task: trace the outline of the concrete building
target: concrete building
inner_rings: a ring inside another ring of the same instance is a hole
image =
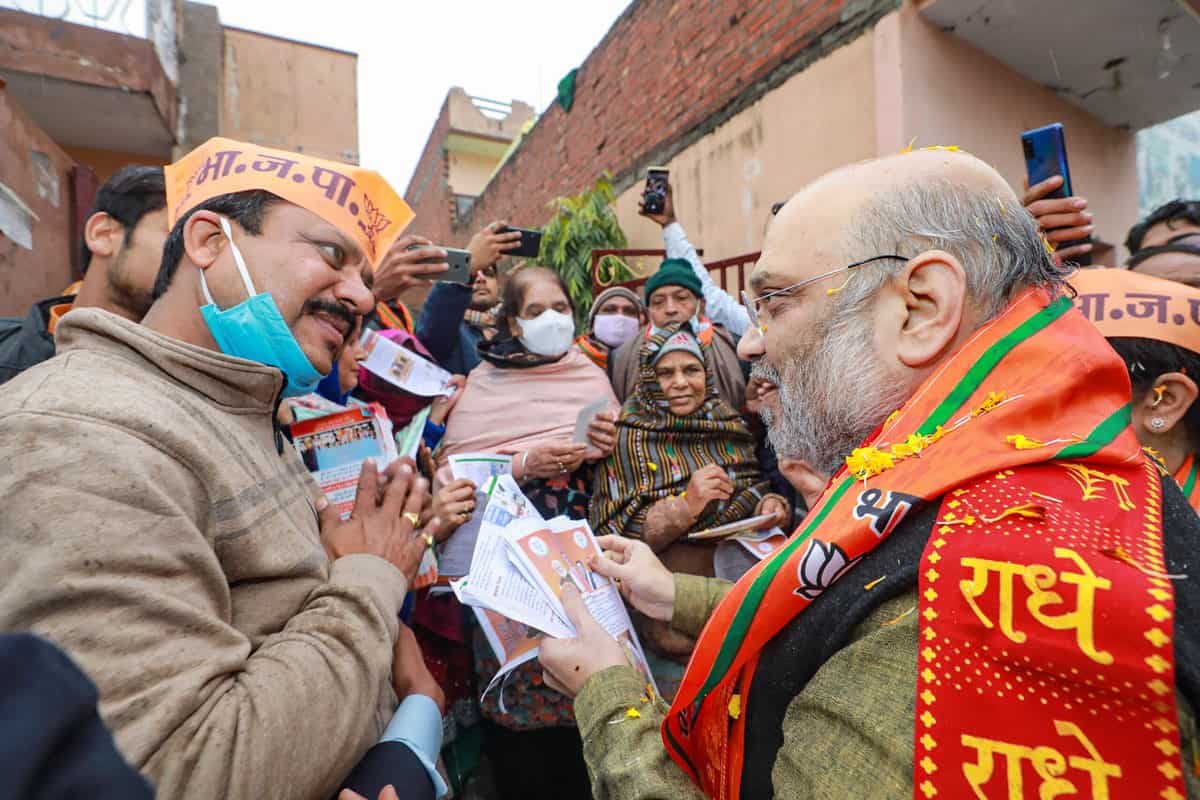
[[[708,262],[759,250],[769,207],[832,167],[917,146],[957,145],[989,161],[1017,188],[1025,175],[1020,132],[1053,122],[1064,124],[1075,188],[1089,198],[1101,244],[1117,245],[1139,215],[1137,131],[1200,108],[1200,90],[1194,65],[1200,62],[1200,0],[1092,0],[1084,5],[1026,0],[716,0],[638,0],[630,5],[579,68],[573,109],[549,106],[444,240],[461,243],[488,220],[504,216],[526,226],[545,222],[548,199],[577,191],[607,168],[617,175],[619,217],[634,249],[662,247],[658,227],[636,215],[646,167],[660,163],[671,169],[678,214]],[[1101,249],[1100,260],[1117,261],[1125,253]],[[414,227],[423,230],[428,220],[419,214]]]
[[[57,294],[78,277],[78,235],[98,185],[127,163],[165,164],[212,136],[221,135],[345,162],[358,162],[357,55],[221,25],[216,7],[178,0],[137,0],[105,4],[68,0],[53,4],[0,0],[0,315],[24,314],[34,301]],[[26,9],[45,9],[46,17]]]
[[[523,131],[536,117],[533,107],[518,100],[507,103],[471,96],[462,88],[453,86],[447,95],[405,193],[405,198],[418,217],[414,229],[437,242],[457,241],[454,231],[460,220],[471,215],[474,203]]]

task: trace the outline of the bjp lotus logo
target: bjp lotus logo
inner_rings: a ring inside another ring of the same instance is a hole
[[[808,600],[814,600],[862,558],[848,559],[845,551],[836,544],[826,543],[814,538],[810,540],[807,549],[801,559],[797,570],[799,586],[794,592]]]

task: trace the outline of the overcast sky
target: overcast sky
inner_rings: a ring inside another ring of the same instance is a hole
[[[449,87],[459,84],[470,94],[508,102],[515,98],[533,104],[539,113],[554,99],[557,82],[573,67],[578,67],[624,9],[629,0],[591,0],[585,4],[549,0],[514,0],[505,4],[475,0],[338,0],[332,3],[309,0],[203,0],[217,6],[222,23],[359,53],[358,74],[359,142],[361,165],[378,170],[403,194]]]

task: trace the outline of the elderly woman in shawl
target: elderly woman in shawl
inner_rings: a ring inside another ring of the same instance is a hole
[[[586,519],[594,463],[608,457],[615,439],[616,398],[605,374],[574,346],[573,307],[560,275],[540,267],[524,267],[512,273],[503,293],[496,338],[479,344],[480,365],[472,370],[453,414],[449,416],[439,455],[438,482],[450,482],[448,459],[453,454],[482,452],[513,455],[512,474],[543,518],[563,514],[576,519]],[[498,797],[591,797],[590,785],[570,700],[544,685],[537,661],[523,663],[483,697],[484,747],[494,765]],[[475,670],[480,686],[487,686],[500,667],[483,635],[477,631],[474,637]],[[609,401],[590,423],[586,443],[573,442],[576,423],[582,411],[600,400]],[[473,504],[451,510],[460,525],[472,516]]]
[[[687,322],[651,337],[642,348],[639,383],[617,422],[617,444],[604,469],[597,474],[590,519],[597,535],[609,533],[643,539],[668,562],[675,561],[674,570],[712,575],[712,546],[678,542],[683,535],[761,514],[777,515],[766,527],[786,521],[790,511],[785,499],[769,492],[769,481],[763,476],[755,457],[755,441],[738,414],[716,395],[713,376],[707,373],[701,346]]]
[[[737,413],[718,397],[713,374],[707,373],[701,345],[687,321],[651,337],[640,350],[640,380],[617,421],[617,441],[613,454],[596,476],[590,520],[596,534],[617,534],[646,540],[671,571],[713,576],[714,543],[679,541],[687,533],[763,514],[775,515],[764,527],[785,523],[791,514],[786,499],[769,492],[770,484],[755,459],[755,440]],[[666,697],[673,694],[682,675],[682,663],[692,651],[692,639],[634,613],[634,617],[658,686]]]

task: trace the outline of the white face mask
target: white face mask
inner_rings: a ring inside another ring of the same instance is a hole
[[[535,318],[528,320],[517,318],[517,324],[521,331],[519,339],[528,351],[534,354],[553,357],[563,355],[570,347],[574,339],[575,331],[572,315],[548,309]]]

